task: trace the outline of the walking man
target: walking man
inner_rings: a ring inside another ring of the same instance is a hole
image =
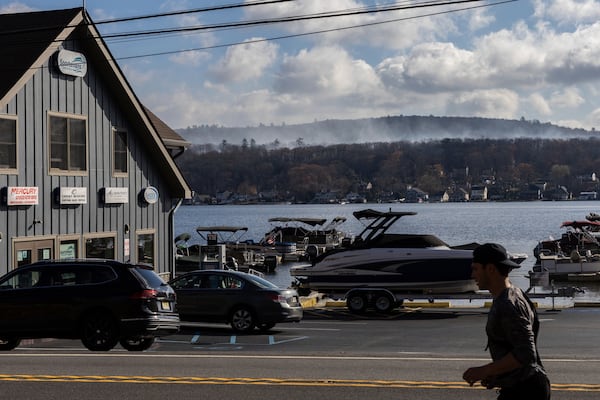
[[[508,277],[509,272],[514,268],[519,268],[519,265],[510,260],[503,246],[493,243],[487,243],[476,248],[473,253],[472,276],[480,289],[489,291],[494,299],[489,311],[486,329],[488,341],[487,347],[493,361],[485,365],[466,369],[462,378],[471,385],[480,382],[489,389],[499,388],[499,400],[549,400],[551,395],[549,381],[538,354],[536,342],[539,323],[535,307],[521,289],[512,286]]]

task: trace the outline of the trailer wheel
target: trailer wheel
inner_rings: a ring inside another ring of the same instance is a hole
[[[362,294],[358,293],[349,294],[346,300],[347,307],[351,313],[362,313],[366,310],[367,306],[367,301],[366,297]]]
[[[392,299],[390,295],[385,293],[375,295],[374,306],[377,312],[384,313],[389,313],[395,308],[396,304],[395,299]]]

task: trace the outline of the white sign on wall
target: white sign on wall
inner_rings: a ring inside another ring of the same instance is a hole
[[[60,187],[60,204],[87,204],[87,188],[83,187]]]
[[[83,54],[76,52],[68,50],[63,49],[58,52],[57,59],[57,64],[60,71],[64,74],[79,77],[83,77],[87,72],[87,62],[86,58]]]
[[[128,189],[127,187],[105,187],[104,190],[104,202],[108,204],[123,203],[128,203],[129,198]]]
[[[30,205],[38,205],[39,200],[38,193],[38,187],[7,187],[7,206]]]

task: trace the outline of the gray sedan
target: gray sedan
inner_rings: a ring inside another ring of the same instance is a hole
[[[298,294],[294,289],[282,289],[270,282],[258,276],[236,271],[224,270],[200,270],[189,272],[172,280],[168,283],[175,291],[177,295],[177,307],[182,321],[206,322],[220,322],[229,323],[236,332],[250,332],[256,327],[262,331],[268,331],[278,323],[285,322],[299,322],[302,318],[303,312]]]

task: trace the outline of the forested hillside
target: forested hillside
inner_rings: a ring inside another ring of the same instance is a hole
[[[190,147],[177,161],[192,189],[198,193],[214,195],[220,192],[229,191],[252,196],[269,192],[294,201],[310,201],[316,193],[331,191],[364,193],[372,201],[394,193],[401,193],[410,187],[417,187],[429,193],[445,190],[450,187],[488,184],[505,191],[542,181],[550,185],[565,186],[572,193],[598,188],[598,182],[591,177],[600,171],[600,137],[594,136],[588,138],[558,139],[519,138],[510,140],[490,139],[448,139],[417,142],[393,142],[312,146],[300,145],[296,147],[272,149],[251,143],[236,145],[225,143],[218,147],[198,145]]]

